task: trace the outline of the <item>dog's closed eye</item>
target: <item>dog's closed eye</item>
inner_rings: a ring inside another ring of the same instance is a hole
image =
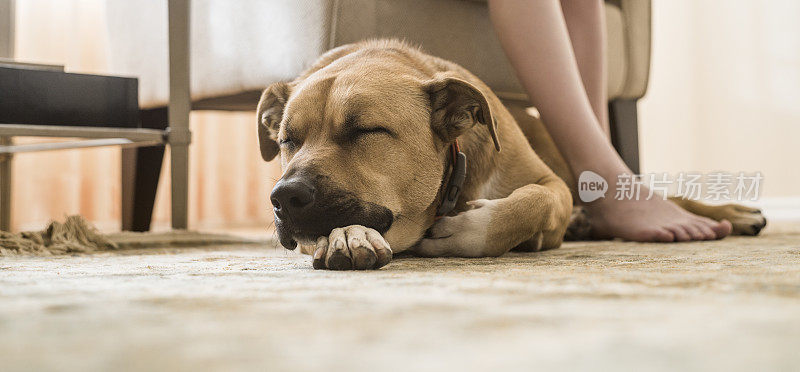
[[[361,122],[359,115],[353,114],[348,114],[342,126],[342,131],[339,136],[339,140],[343,143],[352,142],[369,135],[388,135],[395,138],[395,133],[387,128],[378,125],[372,126]]]
[[[353,127],[349,128],[338,136],[337,141],[343,145],[356,142],[361,139],[368,138],[372,136],[380,136],[385,135],[394,138],[396,137],[395,133],[384,127]]]
[[[371,128],[355,128],[354,133],[352,137],[357,137],[370,134],[387,134],[393,137],[394,133],[387,128],[379,127],[373,127]]]

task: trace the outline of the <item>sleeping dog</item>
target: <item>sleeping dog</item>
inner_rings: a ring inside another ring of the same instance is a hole
[[[574,178],[541,122],[525,113],[525,102],[501,101],[481,80],[456,64],[426,54],[402,42],[391,40],[372,40],[338,47],[322,55],[315,64],[293,81],[274,83],[263,92],[257,110],[260,152],[266,162],[279,155],[284,173],[271,192],[277,233],[282,246],[313,255],[314,269],[377,269],[389,263],[393,253],[407,251],[424,256],[488,257],[501,255],[512,249],[535,251],[559,247],[569,230],[573,238],[587,238],[592,229],[573,209]],[[684,199],[672,199],[687,210],[717,220],[727,219],[733,223],[734,233],[756,235],[766,222],[759,211],[736,205],[711,206]]]

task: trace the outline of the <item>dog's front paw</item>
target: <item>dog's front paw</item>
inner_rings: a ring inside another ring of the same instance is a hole
[[[732,225],[732,235],[745,235],[754,236],[759,234],[766,225],[767,221],[760,210],[758,209],[735,204],[729,204],[721,206],[723,215],[722,219],[727,219]]]
[[[491,220],[492,211],[495,205],[494,201],[481,199],[467,203],[472,209],[462,212],[457,215],[441,217],[428,231],[427,235],[415,246],[414,250],[418,255],[433,257],[451,256],[470,257],[496,256],[502,254],[506,250],[494,250],[487,240],[487,233]]]
[[[360,270],[377,269],[387,264],[392,259],[392,251],[389,245],[381,235],[376,230],[359,225],[353,225],[345,227],[333,229],[328,237],[322,237],[318,238],[313,256],[313,269],[348,270]]]

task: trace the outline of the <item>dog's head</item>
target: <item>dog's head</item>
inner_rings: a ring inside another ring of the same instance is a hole
[[[311,242],[320,236],[327,236],[333,228],[357,224],[372,228],[382,233],[396,251],[409,247],[419,240],[432,222],[446,165],[447,148],[454,139],[478,123],[485,124],[496,142],[495,130],[486,98],[472,85],[462,80],[444,76],[426,79],[404,72],[397,65],[381,63],[372,64],[337,61],[303,79],[289,83],[275,83],[263,92],[257,111],[261,155],[267,162],[280,154],[283,174],[270,195],[275,215],[275,224],[282,246],[293,250],[299,242]]]

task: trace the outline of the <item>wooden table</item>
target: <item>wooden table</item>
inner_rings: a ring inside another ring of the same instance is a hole
[[[141,128],[138,100],[138,80],[133,78],[67,73],[55,66],[23,64],[0,61],[0,230],[9,231],[11,212],[11,169],[14,154],[32,152],[105,146],[139,147],[144,146],[165,145],[168,131],[164,130]],[[55,137],[69,139],[62,142],[54,142],[13,145],[14,136]]]

